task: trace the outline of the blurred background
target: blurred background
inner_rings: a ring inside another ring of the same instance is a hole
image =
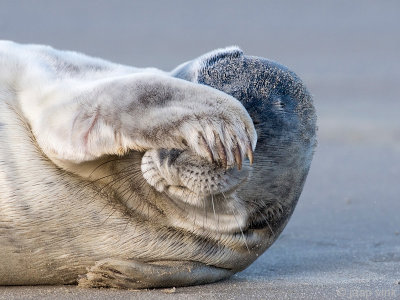
[[[216,48],[237,44],[249,55],[261,56],[280,62],[295,71],[304,81],[313,95],[318,115],[319,143],[307,182],[295,213],[278,241],[248,269],[230,280],[208,287],[220,295],[252,295],[267,297],[346,298],[357,292],[371,292],[377,300],[379,292],[386,292],[388,296],[400,297],[400,17],[400,1],[221,1],[186,1],[182,0],[156,1],[75,1],[8,1],[0,0],[0,38],[23,43],[48,44],[60,49],[68,49],[139,67],[156,67],[169,71],[179,64]],[[203,294],[204,290],[200,287],[181,289],[185,295]]]

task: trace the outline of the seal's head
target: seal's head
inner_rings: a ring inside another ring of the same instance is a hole
[[[247,228],[263,228],[269,224],[277,231],[282,230],[279,225],[285,224],[292,212],[301,193],[310,165],[316,142],[316,116],[311,97],[301,80],[294,73],[278,63],[262,58],[243,55],[240,49],[233,47],[216,51],[202,57],[195,62],[199,67],[193,66],[198,70],[192,80],[211,86],[235,97],[244,105],[254,122],[258,136],[257,148],[255,152],[255,163],[252,167],[252,176],[250,181],[239,189],[238,194],[246,203],[246,207],[254,209],[252,214],[247,223]],[[279,208],[274,211],[280,213],[279,217],[269,210],[270,206]],[[183,74],[182,70],[176,70],[176,74]],[[191,69],[189,65],[184,69]]]
[[[246,161],[242,170],[221,168],[217,166],[210,168],[210,164],[188,153],[160,151],[146,154],[145,158],[152,155],[151,161],[156,163],[162,175],[154,179],[159,185],[159,191],[164,191],[176,204],[184,209],[189,226],[196,224],[212,232],[237,234],[238,238],[234,241],[248,250],[249,254],[242,262],[234,264],[239,269],[246,266],[274,242],[286,224],[294,209],[303,187],[310,165],[316,143],[316,117],[311,97],[301,80],[291,71],[278,63],[259,57],[245,56],[239,48],[232,47],[214,51],[182,65],[171,72],[173,76],[212,87],[231,95],[240,101],[247,110],[253,121],[257,132],[258,137],[253,166]],[[177,167],[175,172],[169,167],[175,163]]]

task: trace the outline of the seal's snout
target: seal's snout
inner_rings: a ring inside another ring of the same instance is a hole
[[[159,149],[157,150],[150,150],[146,152],[142,159],[142,172],[144,177],[150,185],[160,192],[164,192],[175,200],[181,201],[199,207],[205,207],[210,198],[229,197],[248,178],[250,169],[250,162],[246,160],[242,162],[242,167],[225,168],[215,163],[211,163],[205,159],[198,156],[188,150],[184,151],[175,149]],[[218,202],[215,202],[214,209],[218,206]]]
[[[170,222],[179,222],[175,225],[193,230],[197,228],[206,229],[211,232],[228,233],[239,233],[246,225],[248,216],[236,194],[238,189],[245,184],[251,172],[251,168],[248,160],[244,161],[241,169],[235,167],[226,169],[216,163],[212,163],[188,150],[183,151],[174,149],[158,149],[148,151],[144,154],[141,165],[142,173],[148,184],[164,195],[169,210],[174,210],[179,217],[167,215],[174,218]]]

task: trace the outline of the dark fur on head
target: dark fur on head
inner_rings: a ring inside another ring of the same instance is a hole
[[[310,94],[298,76],[280,64],[263,58],[247,56],[236,46],[212,52],[180,66],[172,72],[173,76],[207,85],[229,94],[236,98],[245,106],[255,125],[258,136],[251,179],[238,190],[238,194],[247,204],[248,209],[254,215],[249,220],[247,230],[265,229],[270,231],[271,238],[265,247],[269,247],[283,229],[292,213],[300,195],[309,169],[316,143],[316,115]]]

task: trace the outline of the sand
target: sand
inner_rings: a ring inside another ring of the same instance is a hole
[[[34,2],[0,1],[0,37],[21,42],[45,43],[57,47],[77,50],[123,63],[139,66],[154,66],[168,70],[178,64],[213,48],[237,44],[248,54],[268,57],[288,65],[302,77],[313,93],[319,118],[319,143],[305,188],[294,214],[285,230],[273,246],[250,267],[229,280],[210,285],[166,290],[139,291],[95,290],[70,287],[0,287],[0,299],[7,299],[200,299],[400,299],[400,91],[400,22],[398,16],[400,1],[258,1],[250,2],[228,1],[224,2],[202,1],[197,4],[181,1],[150,1],[140,4],[130,4],[126,1],[98,1],[94,9],[86,2],[74,1],[56,2],[39,0]]]

